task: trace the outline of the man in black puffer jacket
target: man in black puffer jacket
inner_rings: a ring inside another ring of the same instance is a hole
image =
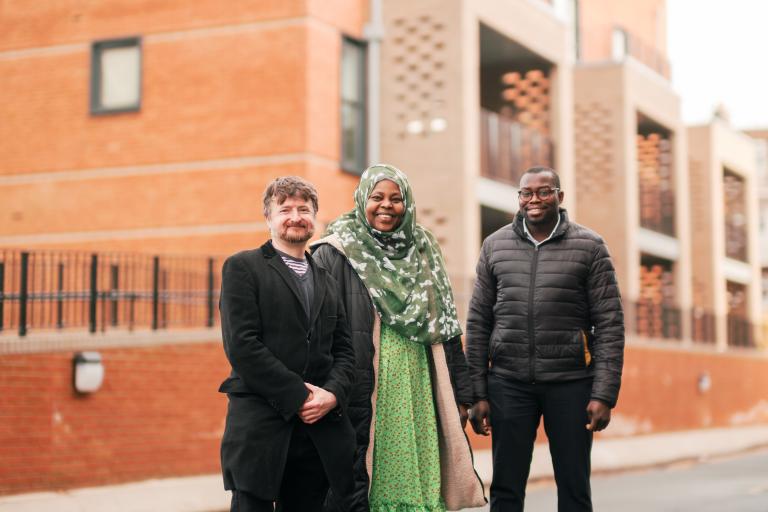
[[[475,391],[475,404],[470,415],[475,432],[488,436],[492,427],[493,477],[491,488],[491,511],[522,511],[533,446],[539,421],[543,415],[558,491],[558,511],[591,511],[590,464],[592,433],[606,428],[618,396],[623,362],[624,332],[623,312],[613,264],[601,236],[569,220],[566,211],[559,206],[563,199],[558,173],[546,167],[534,167],[526,171],[520,180],[519,211],[513,222],[490,235],[483,244],[467,321],[467,357]]]

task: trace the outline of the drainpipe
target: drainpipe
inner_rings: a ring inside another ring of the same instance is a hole
[[[368,161],[370,165],[380,162],[380,48],[384,30],[382,19],[382,7],[381,0],[369,0],[370,16],[369,22],[364,29],[364,36],[367,42],[368,53],[367,66],[367,101],[368,105],[367,118],[367,145]]]

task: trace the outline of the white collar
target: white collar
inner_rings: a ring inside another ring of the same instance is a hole
[[[558,211],[558,219],[556,224],[551,232],[548,237],[540,242],[533,237],[528,229],[524,217],[523,220],[523,224],[524,232],[529,240],[533,242],[536,247],[552,238],[560,224],[560,214]]]

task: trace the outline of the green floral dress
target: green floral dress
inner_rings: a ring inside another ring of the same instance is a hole
[[[424,345],[410,342],[383,324],[381,334],[372,481],[369,501],[371,512],[442,512],[446,510],[441,495],[440,464],[437,428],[427,349]]]

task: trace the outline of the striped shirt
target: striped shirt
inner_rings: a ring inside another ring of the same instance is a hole
[[[302,277],[307,271],[308,267],[308,263],[306,259],[297,259],[286,255],[282,253],[280,253],[282,259],[287,266],[297,274]]]
[[[286,266],[292,270],[294,274],[294,278],[300,293],[299,297],[303,308],[308,318],[311,318],[311,306],[314,295],[314,285],[313,281],[312,270],[307,259],[298,259],[288,255],[276,249],[277,252],[281,257]]]

